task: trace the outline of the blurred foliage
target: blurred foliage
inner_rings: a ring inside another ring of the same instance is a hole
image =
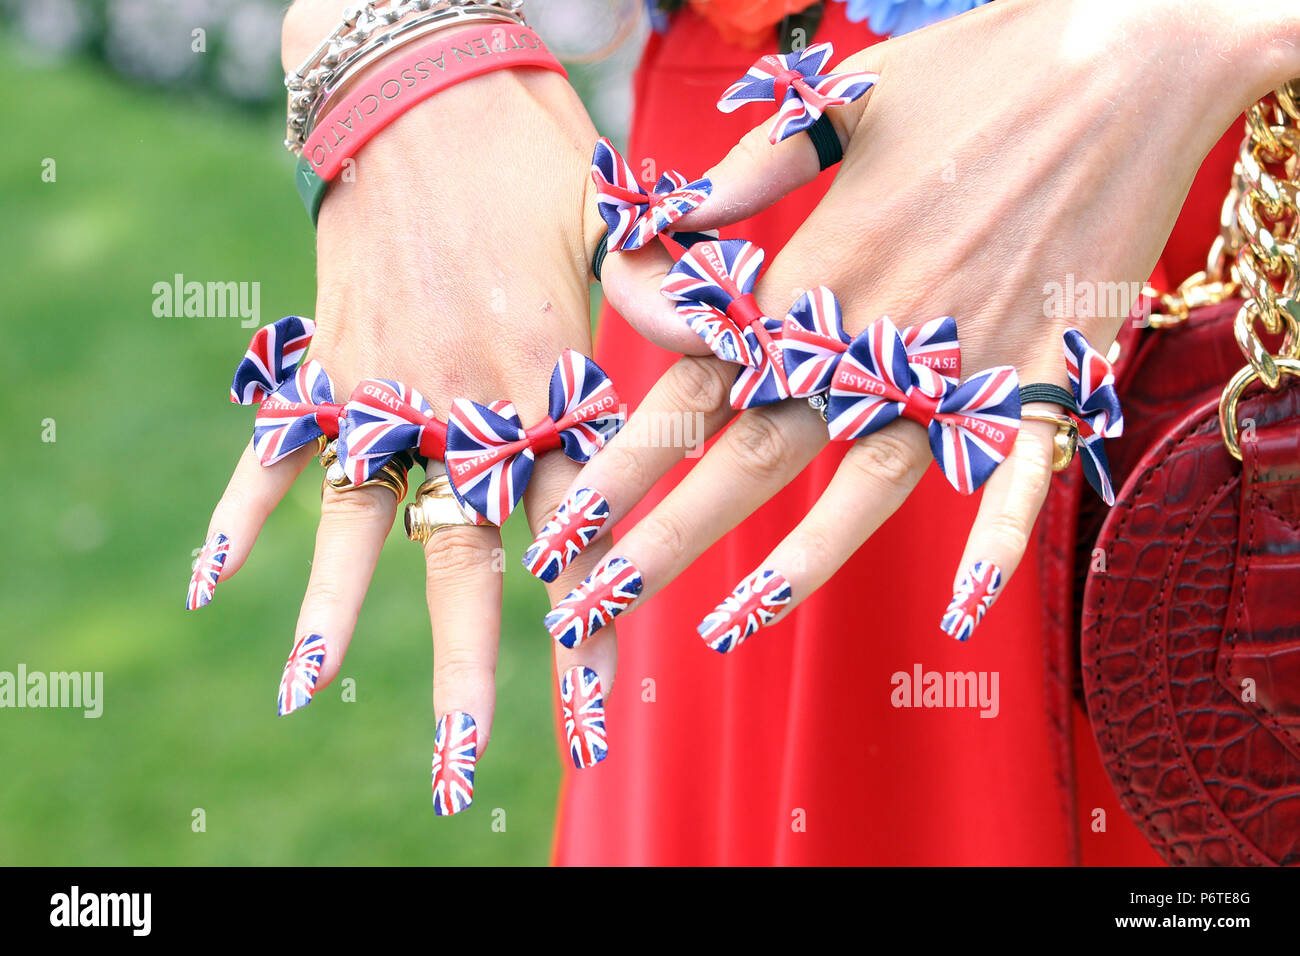
[[[291,184],[291,161],[279,146],[282,117],[130,84],[81,59],[46,65],[25,64],[14,36],[0,33],[0,84],[9,91],[9,135],[0,156],[5,218],[0,234],[7,340],[0,356],[10,481],[3,508],[5,547],[0,550],[0,670],[103,671],[105,713],[96,721],[69,710],[0,710],[0,864],[543,864],[547,859],[560,766],[554,739],[550,642],[539,624],[547,606],[543,590],[517,563],[527,535],[521,515],[508,524],[505,619],[492,746],[482,762],[471,812],[439,820],[430,809],[431,655],[420,554],[397,530],[388,541],[342,674],[356,680],[357,702],[343,703],[336,683],[300,715],[275,717],[275,693],[308,572],[318,508],[316,474],[306,473],[268,522],[247,566],[200,612],[183,611],[183,590],[211,510],[250,431],[251,411],[226,401],[230,373],[251,332],[231,319],[155,318],[152,285],[182,272],[188,279],[260,281],[262,319],[310,311],[314,298],[313,233]],[[206,813],[206,833],[191,832],[193,809]],[[45,419],[55,420],[57,442],[40,440]],[[493,808],[505,810],[506,832],[493,831]],[[41,180],[46,159],[55,161],[55,182]]]

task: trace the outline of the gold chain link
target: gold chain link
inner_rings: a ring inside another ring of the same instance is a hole
[[[1239,461],[1242,457],[1237,435],[1236,408],[1244,390],[1257,379],[1271,389],[1279,389],[1283,377],[1300,374],[1300,244],[1300,80],[1293,80],[1254,105],[1246,114],[1247,134],[1234,167],[1233,183],[1221,219],[1221,235],[1212,248],[1207,271],[1188,280],[1216,281],[1246,298],[1234,320],[1234,336],[1248,363],[1226,385],[1220,401],[1220,427],[1226,447]],[[1260,326],[1272,335],[1284,335],[1279,353],[1271,354],[1255,330]]]

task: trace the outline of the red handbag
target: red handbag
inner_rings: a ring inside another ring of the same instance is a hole
[[[1171,864],[1224,865],[1300,864],[1300,304],[1297,300],[1296,202],[1300,157],[1300,83],[1294,82],[1253,108],[1210,269],[1186,281],[1145,328],[1126,327],[1118,339],[1117,384],[1125,410],[1126,434],[1106,444],[1118,498],[1111,509],[1082,491],[1078,470],[1058,474],[1039,523],[1040,561],[1048,612],[1049,716],[1058,727],[1060,773],[1072,768],[1068,730],[1074,699],[1082,696],[1102,760],[1122,805],[1156,850]]]

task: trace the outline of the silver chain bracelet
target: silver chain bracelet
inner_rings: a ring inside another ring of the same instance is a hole
[[[396,48],[435,31],[464,22],[495,20],[526,25],[522,12],[523,0],[373,0],[362,5],[347,8],[340,23],[297,68],[284,76],[288,99],[285,147],[294,153],[299,154],[325,103],[355,72]]]

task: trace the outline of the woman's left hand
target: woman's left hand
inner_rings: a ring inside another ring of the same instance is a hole
[[[828,285],[843,304],[845,330],[852,336],[884,314],[904,328],[944,314],[957,317],[964,373],[1012,364],[1022,381],[1068,385],[1062,347],[1064,329],[1077,326],[1103,354],[1127,315],[1052,316],[1044,304],[1051,282],[1141,285],[1161,253],[1196,171],[1208,151],[1246,106],[1300,71],[1298,18],[1273,0],[1003,0],[945,23],[862,51],[831,71],[867,70],[882,76],[870,99],[829,111],[845,150],[842,165],[827,195],[760,279],[755,294],[765,316],[782,317],[802,290]],[[642,602],[798,474],[827,443],[827,426],[805,401],[796,399],[744,411],[676,488],[614,547],[608,559],[625,558],[640,576]],[[901,419],[852,444],[822,497],[701,629],[714,648],[731,651],[750,630],[717,640],[741,614],[762,606],[765,624],[815,591],[905,500],[933,458],[924,428]],[[967,635],[1021,559],[1050,482],[1054,425],[1026,420],[1008,458],[990,477],[954,583],[955,597],[943,629]],[[685,357],[656,384],[620,436],[583,469],[569,490],[593,489],[609,501],[612,528],[682,456],[682,449],[638,446],[639,423],[669,414],[702,414],[709,434],[731,421],[728,393],[737,368],[713,358]],[[768,144],[769,121],[753,131],[707,176],[715,183],[711,197],[676,228],[698,230],[740,221],[818,175],[818,157],[807,135]],[[584,602],[600,597],[598,584],[574,594]]]

